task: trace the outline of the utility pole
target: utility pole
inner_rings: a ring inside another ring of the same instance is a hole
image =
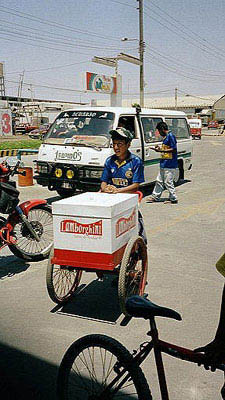
[[[0,96],[5,96],[5,88],[4,73],[4,63],[2,62],[0,62]]]
[[[177,110],[177,90],[179,89],[175,88],[175,110]]]
[[[20,74],[20,78],[18,88],[18,101],[20,98],[20,102],[21,100],[22,90],[23,84],[24,75],[25,71],[23,71],[23,74]]]
[[[145,48],[143,37],[143,0],[137,0],[139,4],[139,8],[138,6],[139,12],[139,49],[140,67],[140,106],[143,107],[144,107],[144,46]]]

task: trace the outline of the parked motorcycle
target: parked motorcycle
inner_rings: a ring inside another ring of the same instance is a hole
[[[5,214],[9,214],[7,219],[0,215],[0,250],[7,245],[14,255],[27,261],[39,261],[48,258],[53,240],[53,221],[51,209],[46,200],[35,199],[26,201],[18,205],[20,192],[16,188],[16,182],[9,179],[16,174],[26,175],[26,172],[18,170],[22,163],[15,158],[10,157],[0,163],[0,213]]]

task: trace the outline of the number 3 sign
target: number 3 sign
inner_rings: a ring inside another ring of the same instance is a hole
[[[5,111],[0,112],[0,123],[1,121],[0,128],[0,135],[4,136],[5,135],[12,135],[12,125],[11,112],[7,110],[8,111],[3,110]]]

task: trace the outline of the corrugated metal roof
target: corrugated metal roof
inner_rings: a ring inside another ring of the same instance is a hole
[[[206,108],[213,107],[214,103],[221,98],[224,94],[220,95],[212,95],[195,97],[191,96],[177,96],[177,108],[202,108],[202,107]],[[145,95],[145,107],[152,108],[160,108],[175,109],[175,97],[160,97],[150,98]],[[139,103],[139,98],[134,98],[130,99],[123,99],[122,102],[123,107],[129,106],[133,103]],[[111,99],[105,100],[98,99],[97,102],[98,105],[109,105]]]

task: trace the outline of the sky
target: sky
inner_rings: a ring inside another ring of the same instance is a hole
[[[115,69],[91,62],[93,56],[106,57],[115,57],[122,52],[138,57],[139,19],[137,0],[22,0],[0,0],[0,61],[4,63],[6,90],[7,95],[17,96],[19,82],[23,74],[22,96],[76,102],[88,102],[92,99],[106,98],[105,94],[84,93],[83,75],[86,71],[111,76]],[[178,95],[209,96],[213,94],[225,94],[225,0],[144,0],[144,40],[145,44],[144,63],[145,97],[161,97],[174,96],[175,88],[178,88]],[[120,60],[119,65],[119,72],[122,76],[123,88],[123,98],[131,99],[139,97],[139,66]],[[121,41],[125,37],[135,40]]]

